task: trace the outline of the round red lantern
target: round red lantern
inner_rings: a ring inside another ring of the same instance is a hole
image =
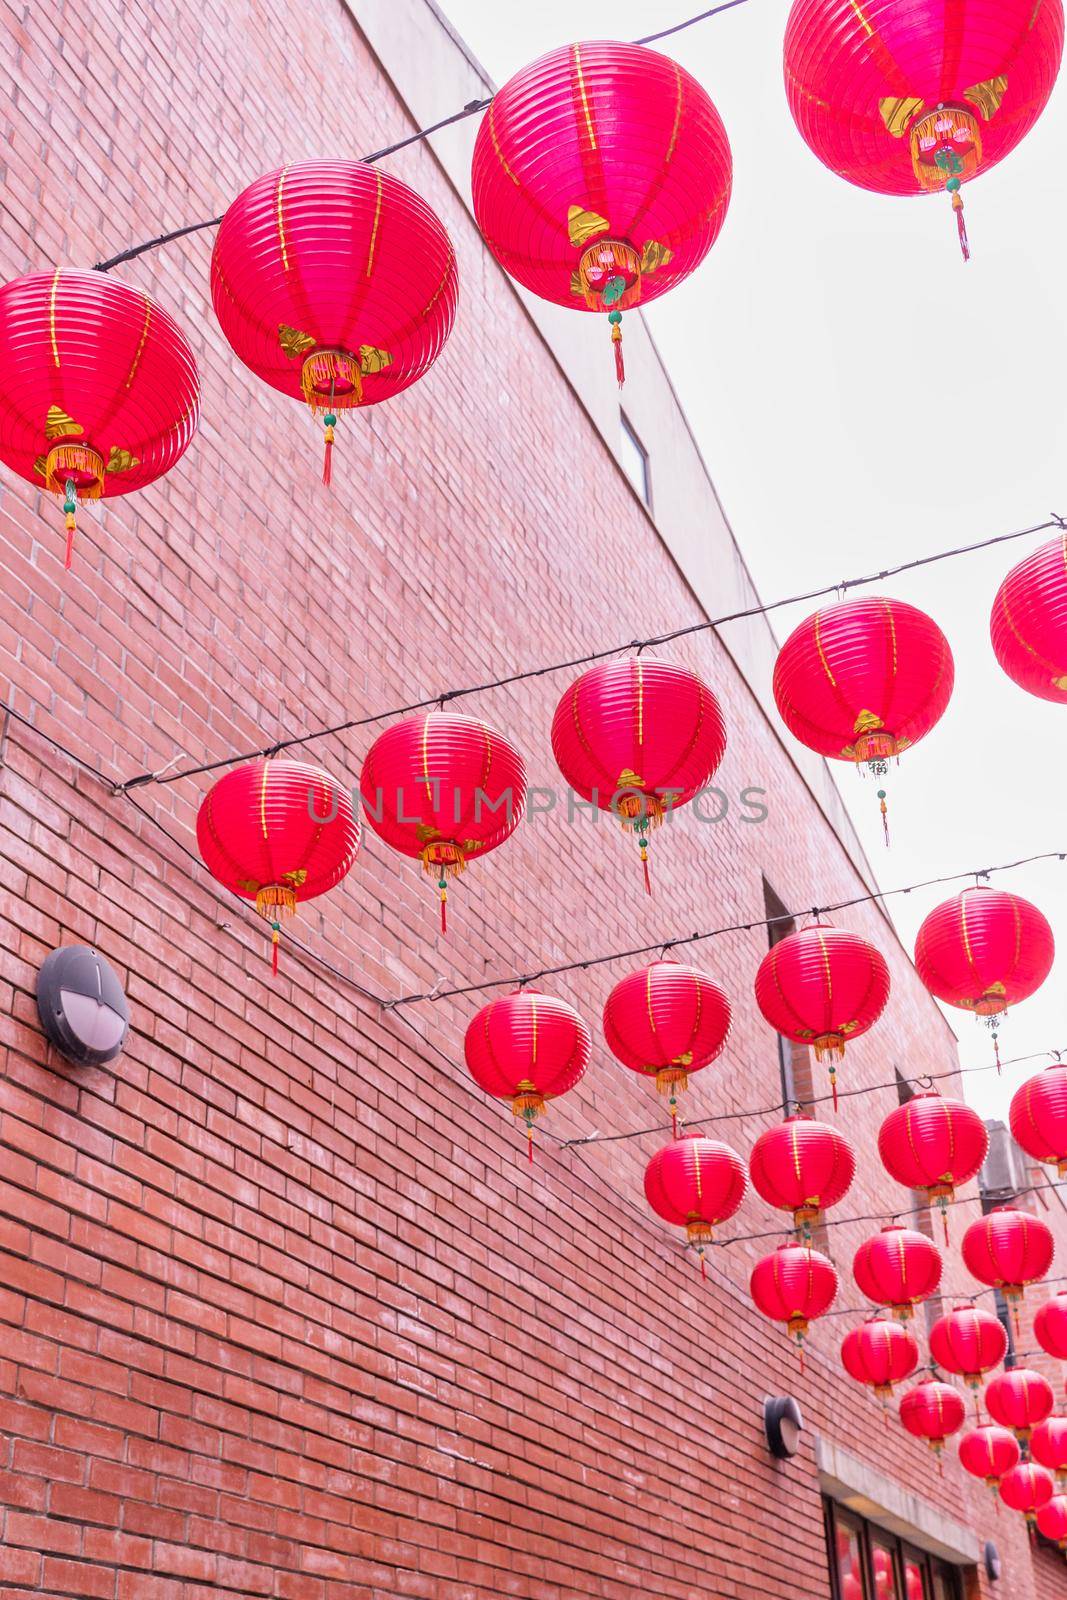
[[[871,1388],[876,1396],[885,1401],[892,1393],[893,1386],[911,1376],[919,1362],[919,1349],[914,1337],[902,1324],[878,1313],[845,1335],[841,1348],[842,1363],[849,1376]]]
[[[963,1377],[968,1386],[977,1392],[985,1375],[1004,1360],[1008,1347],[1007,1334],[1000,1320],[992,1313],[972,1305],[964,1305],[936,1319],[929,1332],[929,1347],[932,1360],[949,1372]]]
[[[604,663],[582,674],[562,695],[552,721],[552,751],[565,780],[578,795],[601,809],[613,811],[625,829],[637,834],[645,870],[645,888],[650,889],[647,862],[649,832],[660,825],[668,812],[688,803],[709,783],[722,758],[727,740],[718,701],[701,679],[680,666],[639,655],[626,660]]]
[[[294,914],[297,904],[329,891],[343,879],[355,861],[361,837],[350,794],[321,769],[292,759],[262,759],[231,769],[214,783],[200,805],[197,821],[197,841],[203,861],[214,878],[237,895],[254,902],[256,910],[271,923],[273,971],[277,971],[281,919]]]
[[[1048,1354],[1057,1359],[1067,1360],[1067,1291],[1057,1291],[1036,1311],[1033,1322],[1033,1331],[1039,1345]]]
[[[1067,705],[1067,532],[1061,532],[1013,568],[998,590],[991,613],[990,628],[993,648],[1000,666],[1016,684],[1039,698]]]
[[[0,459],[27,482],[63,497],[67,533],[65,565],[70,568],[78,501],[122,495],[148,485],[175,465],[190,443],[198,423],[200,392],[196,364],[188,341],[170,316],[142,292],[98,272],[58,271],[19,278],[0,287]]]
[[[838,1287],[838,1275],[832,1263],[822,1254],[806,1244],[786,1243],[756,1263],[750,1278],[750,1291],[757,1308],[768,1318],[785,1323],[790,1334],[801,1348],[810,1323],[827,1312],[835,1300]]]
[[[776,704],[786,726],[801,743],[825,757],[864,766],[873,776],[885,776],[889,761],[924,737],[943,715],[953,690],[954,662],[946,637],[929,615],[906,603],[877,596],[841,602],[817,612],[799,625],[781,647],[774,670],[773,689]],[[884,790],[878,791],[888,844]]]
[[[689,1076],[709,1065],[724,1049],[730,1029],[731,1009],[723,990],[701,971],[664,960],[627,975],[613,988],[606,1001],[603,1016],[605,1039],[614,1056],[630,1070],[654,1078],[657,1090],[668,1097],[672,1118],[676,1123],[676,1095],[688,1086]]]
[[[447,928],[447,881],[463,872],[468,863],[504,843],[521,821],[526,802],[525,762],[509,741],[479,720],[444,712],[432,712],[395,723],[376,739],[365,758],[360,785],[363,810],[370,827],[394,850],[421,861],[425,872],[437,875],[443,933]]]
[[[1067,1177],[1067,1067],[1057,1063],[1047,1068],[1024,1083],[1012,1098],[1010,1109],[1010,1127],[1012,1136],[1022,1149],[1036,1160],[1056,1166],[1060,1177]]]
[[[1050,1416],[1033,1428],[1029,1442],[1031,1457],[1037,1462],[1055,1475],[1060,1487],[1067,1483],[1067,1417]]]
[[[326,447],[323,481],[329,484],[333,436],[339,412],[387,400],[419,379],[439,356],[454,322],[458,288],[454,250],[442,223],[422,199],[402,182],[375,166],[355,161],[333,160],[292,164],[255,180],[229,206],[216,237],[211,268],[212,301],[223,332],[239,358],[262,380],[324,416]]]
[[[791,112],[804,141],[828,168],[858,186],[893,196],[945,190],[952,197],[964,259],[969,256],[960,185],[998,162],[1017,146],[1036,120],[1052,92],[1062,51],[1064,24],[1060,0],[1001,0],[992,6],[980,0],[939,0],[917,7],[908,0],[868,0],[844,5],[834,0],[796,0],[788,21],[785,44],[785,81]]]
[[[1010,1429],[994,1424],[983,1424],[963,1435],[959,1442],[958,1451],[961,1464],[969,1474],[984,1481],[987,1487],[995,1491],[1003,1475],[1017,1465],[1021,1455],[1020,1446]]]
[[[579,1082],[589,1063],[592,1048],[590,1030],[576,1011],[566,1002],[532,989],[523,989],[495,999],[475,1013],[465,1035],[465,1064],[479,1087],[492,1096],[510,1101],[514,1114],[526,1123],[529,1156],[532,1161],[533,1124],[549,1100],[568,1092]]]
[[[1062,1550],[1067,1549],[1067,1494],[1054,1494],[1038,1508],[1036,1519],[1038,1531]]]
[[[1051,1415],[1055,1402],[1052,1387],[1041,1374],[1032,1370],[1016,1367],[997,1376],[986,1385],[984,1396],[986,1407],[994,1421],[1004,1427],[1011,1428],[1021,1442],[1028,1442],[1032,1429]]]
[[[1025,1286],[1045,1277],[1052,1263],[1054,1252],[1053,1237],[1047,1225],[1028,1212],[1009,1206],[1002,1206],[975,1220],[965,1231],[962,1242],[962,1253],[965,1265],[979,1282],[1000,1290],[1008,1301],[1014,1303],[1022,1298]]]
[[[941,1210],[946,1245],[948,1241],[947,1205],[955,1198],[956,1187],[975,1179],[988,1151],[988,1132],[979,1114],[963,1102],[941,1096],[936,1090],[917,1094],[890,1113],[881,1126],[878,1141],[879,1155],[889,1175],[908,1189],[924,1191],[929,1204],[937,1204]]]
[[[688,1242],[696,1249],[701,1261],[702,1276],[706,1276],[704,1250],[715,1226],[733,1216],[743,1201],[747,1186],[744,1164],[739,1155],[725,1144],[693,1133],[683,1135],[654,1153],[646,1168],[644,1183],[646,1197],[653,1210],[668,1223],[685,1228]]]
[[[1000,1483],[999,1490],[1001,1498],[1008,1507],[1024,1514],[1029,1525],[1035,1523],[1038,1510],[1053,1498],[1055,1490],[1054,1480],[1047,1470],[1034,1462],[1022,1462],[1005,1473]]]
[[[889,971],[879,950],[855,934],[822,923],[798,929],[773,946],[762,960],[755,981],[755,996],[761,1013],[770,1026],[795,1043],[813,1045],[817,1060],[828,1060],[835,1111],[837,1107],[836,1062],[844,1057],[846,1040],[856,1038],[871,1027],[883,1011],[889,994]]]
[[[965,1422],[966,1410],[962,1397],[954,1387],[942,1381],[928,1380],[917,1385],[902,1397],[899,1408],[900,1418],[906,1430],[916,1438],[924,1439],[939,1457],[947,1438],[957,1432]]]
[[[862,1294],[875,1303],[886,1306],[902,1321],[909,1320],[915,1305],[927,1299],[938,1290],[942,1273],[942,1259],[935,1245],[925,1234],[898,1224],[888,1224],[876,1235],[862,1243],[855,1254],[853,1265],[854,1278]]]
[[[518,72],[495,94],[477,134],[471,170],[475,216],[491,252],[511,276],[540,297],[578,310],[607,313],[612,326],[618,382],[622,384],[621,312],[656,298],[686,278],[700,264],[719,235],[730,198],[732,167],[729,142],[717,112],[704,88],[675,61],[637,44],[598,40],[557,48]]]
[[[768,1204],[791,1213],[796,1227],[808,1233],[826,1208],[838,1203],[847,1194],[855,1174],[855,1155],[851,1144],[834,1128],[798,1114],[761,1133],[750,1152],[749,1171],[755,1189]]]
[[[1047,978],[1055,954],[1052,930],[1044,915],[1023,897],[998,889],[981,886],[969,888],[935,908],[922,922],[916,938],[915,961],[921,981],[939,1000],[988,1020],[999,1064],[998,1020],[1007,1008],[1031,996]]]

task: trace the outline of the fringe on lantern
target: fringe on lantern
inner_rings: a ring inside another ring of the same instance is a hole
[[[620,789],[627,791],[619,794],[616,811],[624,830],[632,832],[640,832],[661,827],[665,817],[665,807],[663,801],[658,795],[635,792],[640,786],[638,782],[626,783],[627,774],[623,774],[619,779]]]
[[[46,487],[55,494],[61,494],[68,490],[70,481],[74,482],[78,498],[97,499],[101,497],[104,486],[105,464],[99,453],[88,445],[64,443],[53,446],[45,459],[44,478]]]
[[[827,1060],[831,1062],[843,1060],[845,1053],[845,1042],[843,1036],[839,1033],[830,1032],[816,1037],[812,1042],[816,1058],[819,1063]],[[834,1070],[831,1066],[831,1076]]]
[[[343,349],[327,349],[310,352],[304,360],[301,370],[301,388],[305,401],[315,414],[357,407],[363,400],[363,379],[358,357]]]
[[[956,190],[952,197],[952,205],[956,218],[961,250],[964,261],[969,261],[970,257],[969,243],[964,215],[964,205],[961,190]]]

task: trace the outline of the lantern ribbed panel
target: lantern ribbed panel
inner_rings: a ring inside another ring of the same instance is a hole
[[[297,902],[306,901],[333,888],[350,870],[359,846],[359,828],[348,791],[317,766],[280,758],[253,762],[232,769],[215,782],[200,805],[197,821],[197,842],[206,867],[218,881],[242,897],[253,900],[264,890],[280,886]]]
[[[938,721],[950,700],[954,679],[953,659],[947,640],[935,622],[919,609],[898,600],[873,597],[842,602],[815,613],[796,628],[780,650],[774,670],[773,690],[777,707],[788,729],[804,745],[828,758],[852,761],[867,759],[862,749],[857,754],[856,739],[875,733],[891,738],[898,749],[917,743]]]
[[[1051,1386],[1041,1373],[1023,1368],[1014,1368],[991,1380],[985,1387],[984,1399],[987,1410],[995,1422],[1020,1434],[1028,1435],[1030,1430],[1050,1416],[1054,1408],[1055,1397]]]
[[[784,52],[786,89],[792,115],[805,142],[826,166],[858,186],[888,194],[911,194],[924,190],[914,171],[907,128],[898,137],[890,133],[882,113],[901,101],[915,101],[914,116],[919,119],[942,104],[969,106],[979,121],[983,171],[1007,155],[1031,128],[1047,101],[1056,77],[1063,46],[1063,10],[1058,0],[925,0],[796,0],[787,23]],[[1007,77],[999,106],[987,120],[982,114],[982,97],[969,92],[1002,76]]]
[[[1033,1324],[1034,1337],[1045,1352],[1056,1359],[1067,1360],[1067,1291],[1059,1291],[1051,1296],[1035,1313]]]
[[[757,1262],[750,1276],[750,1291],[757,1308],[770,1319],[788,1323],[806,1323],[824,1314],[833,1305],[838,1289],[838,1275],[832,1263],[822,1253],[800,1244],[784,1244]]]
[[[673,664],[642,656],[596,666],[571,683],[558,702],[552,725],[552,751],[565,780],[577,794],[607,810],[621,789],[645,796],[651,815],[664,800],[663,791],[671,791],[669,805],[673,809],[688,802],[709,782],[724,754],[726,739],[720,706],[709,688],[695,675]]]
[[[211,268],[212,297],[221,328],[238,356],[260,379],[293,398],[305,399],[301,378],[305,358],[317,351],[341,350],[358,359],[361,391],[343,387],[334,394],[332,410],[377,403],[403,390],[425,373],[441,352],[455,318],[458,284],[454,251],[443,225],[418,194],[381,168],[354,161],[317,161],[291,165],[257,179],[232,202],[217,233]],[[331,410],[329,384],[317,391],[316,405]]]
[[[901,1323],[877,1314],[845,1335],[841,1347],[842,1365],[851,1378],[879,1392],[885,1392],[911,1375],[919,1363],[919,1348],[913,1336]]]
[[[966,1104],[931,1092],[920,1093],[888,1114],[879,1131],[878,1150],[888,1174],[907,1188],[921,1190],[948,1189],[967,1183],[977,1175],[988,1151],[988,1132],[979,1114]]]
[[[1058,1166],[1060,1177],[1067,1176],[1067,1067],[1055,1064],[1026,1081],[1013,1096],[1010,1108],[1010,1128],[1012,1136],[1022,1149],[1036,1160]]]
[[[1053,1236],[1047,1225],[1028,1212],[1008,1206],[995,1208],[969,1225],[964,1234],[961,1249],[965,1265],[976,1279],[987,1286],[1017,1289],[1043,1278],[1048,1272],[1054,1257]]]
[[[990,629],[992,646],[1002,670],[1020,687],[1039,698],[1067,705],[1067,532],[1040,547],[1011,570],[998,591],[991,610]]]
[[[475,216],[491,251],[508,273],[539,296],[576,309],[609,309],[572,286],[585,250],[600,239],[628,243],[646,268],[622,306],[658,297],[690,274],[706,256],[722,226],[731,195],[731,154],[724,127],[705,89],[674,60],[636,44],[595,40],[558,48],[525,67],[498,90],[479,127],[471,168]]]
[[[1001,1480],[999,1490],[1001,1498],[1009,1508],[1032,1516],[1054,1496],[1055,1484],[1052,1475],[1043,1467],[1034,1462],[1022,1462],[1005,1473]]]
[[[992,1486],[1019,1462],[1021,1453],[1019,1444],[1011,1430],[997,1424],[982,1424],[963,1435],[959,1441],[958,1452],[961,1464],[968,1473]]]
[[[397,722],[378,737],[366,756],[361,777],[361,795],[367,824],[390,846],[405,855],[438,864],[442,852],[450,858],[455,851],[460,862],[476,858],[503,843],[520,823],[526,804],[526,769],[522,758],[507,739],[480,721],[450,713],[434,712]]]
[[[145,294],[101,273],[66,271],[23,277],[0,287],[0,459],[26,481],[44,488],[43,462],[52,448],[67,444],[88,446],[104,464],[103,484],[79,483],[79,491],[89,497],[122,495],[148,484],[175,465],[195,434],[199,413],[199,381],[192,349],[173,319]],[[50,486],[62,493],[63,481]]]
[[[888,1306],[900,1312],[909,1312],[912,1306],[928,1298],[938,1290],[942,1273],[942,1257],[933,1243],[923,1232],[890,1223],[876,1235],[862,1243],[856,1251],[853,1263],[854,1278],[862,1294],[874,1303]]]
[[[703,972],[664,960],[627,975],[611,990],[602,1013],[605,1039],[614,1056],[633,1072],[649,1075],[676,1065],[691,1073],[709,1065],[724,1049],[729,1033],[731,1013],[729,1003],[721,988]]]
[[[1054,1493],[1051,1498],[1038,1508],[1036,1521],[1039,1532],[1062,1549],[1067,1547],[1067,1495]]]
[[[984,1015],[996,1015],[1033,994],[1048,976],[1055,953],[1052,929],[1043,914],[1023,897],[992,887],[972,887],[935,908],[923,921],[916,937],[915,962],[921,981],[930,992],[943,1002]]]
[[[528,988],[491,1001],[473,1016],[465,1035],[465,1060],[473,1079],[486,1093],[508,1100],[532,1091],[546,1101],[563,1094],[577,1085],[588,1065],[592,1046],[590,1031],[578,1013],[564,1001]]]
[[[1048,1470],[1057,1474],[1067,1474],[1067,1417],[1050,1416],[1034,1427],[1029,1441],[1030,1453],[1033,1459]]]
[[[644,1180],[646,1198],[654,1211],[667,1222],[679,1226],[701,1223],[713,1226],[732,1217],[740,1207],[748,1186],[743,1160],[735,1151],[723,1143],[695,1134],[686,1134],[655,1152],[648,1163]]]
[[[848,1192],[855,1174],[855,1154],[847,1139],[836,1129],[805,1116],[788,1117],[782,1124],[766,1130],[758,1137],[750,1152],[749,1169],[752,1182],[759,1195],[770,1205],[789,1212],[811,1209],[821,1211],[839,1202]]]
[[[799,929],[773,946],[760,963],[755,982],[755,995],[760,1011],[771,1026],[793,1042],[806,1043],[836,1035],[844,1041],[866,1032],[881,1015],[889,994],[889,971],[880,951],[853,933],[822,924]]]
[[[937,1319],[929,1331],[929,1345],[931,1358],[944,1369],[975,1383],[1004,1359],[1008,1346],[1007,1334],[1000,1320],[991,1312],[970,1305],[957,1308]]]
[[[900,1401],[899,1412],[902,1424],[909,1433],[934,1445],[938,1445],[961,1428],[966,1418],[965,1402],[957,1390],[949,1384],[936,1380],[928,1380],[917,1385],[906,1393]]]

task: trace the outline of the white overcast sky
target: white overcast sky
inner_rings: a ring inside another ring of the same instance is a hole
[[[784,0],[751,0],[661,43],[705,85],[724,119],[734,154],[734,193],[724,231],[701,270],[646,313],[764,600],[1042,521],[1052,509],[1067,515],[1067,353],[1063,277],[1067,238],[1062,163],[1067,146],[1067,73],[1037,127],[1010,158],[964,190],[973,260],[962,263],[949,204],[940,196],[894,199],[865,193],[823,169],[790,121],[782,84],[781,47],[788,7]],[[989,646],[988,613],[999,580],[1047,534],[944,563],[882,588],[934,614],[949,638],[957,664],[955,697],[939,727],[890,776],[892,849],[884,850],[872,785],[843,769],[838,780],[883,887],[1067,847],[1067,709],[1035,700],[1003,677]],[[703,9],[698,0],[595,0],[501,6],[498,0],[438,0],[455,27],[498,83],[546,49],[580,38],[635,38]],[[1032,899],[1051,918],[1060,954],[1043,991],[1007,1017],[1003,1055],[1067,1047],[1067,863],[1055,863],[994,878]],[[1010,1092],[1039,1063],[967,1078],[967,1094],[985,1115],[1006,1115]],[[947,891],[927,891],[890,904],[908,949],[921,918]],[[967,1016],[953,1015],[965,1065],[990,1059],[986,1031]],[[812,608],[803,606],[774,616],[779,639]]]

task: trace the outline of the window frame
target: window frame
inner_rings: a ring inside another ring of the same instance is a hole
[[[653,505],[653,491],[650,455],[640,436],[624,410],[620,407],[619,415],[620,423],[620,434],[624,447],[630,445],[641,466],[642,488],[627,468],[625,458],[621,463],[625,475],[644,505],[651,513]]]
[[[906,1597],[904,1564],[906,1559],[918,1566],[922,1575],[925,1600],[933,1600],[935,1576],[941,1578],[950,1600],[963,1600],[962,1569],[935,1556],[825,1495],[823,1501],[826,1544],[831,1600],[842,1600],[837,1545],[837,1532],[839,1525],[857,1534],[862,1563],[861,1578],[865,1600],[878,1600],[874,1577],[873,1545],[875,1541],[891,1554],[897,1595]]]

